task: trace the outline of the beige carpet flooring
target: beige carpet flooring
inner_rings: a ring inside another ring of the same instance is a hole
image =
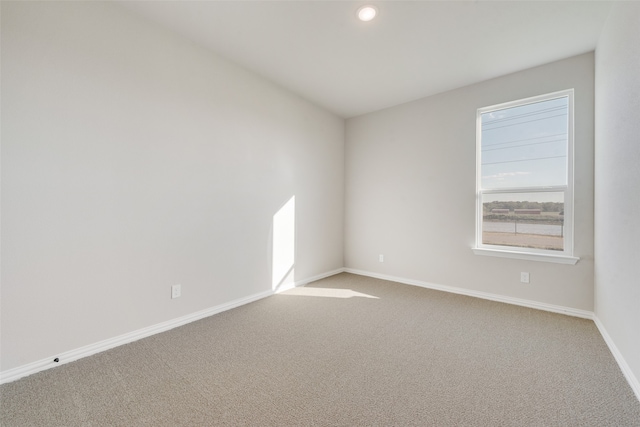
[[[640,426],[640,405],[592,321],[353,275],[341,274],[80,360],[0,386],[0,424],[4,426],[485,426]]]

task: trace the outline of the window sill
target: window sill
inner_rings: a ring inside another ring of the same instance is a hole
[[[495,249],[479,248],[475,247],[471,249],[476,255],[489,256],[502,257],[535,261],[556,263],[574,265],[581,259],[578,257],[569,256],[563,255],[553,255],[533,253],[529,253]]]

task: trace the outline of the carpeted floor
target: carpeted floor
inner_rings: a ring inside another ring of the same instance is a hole
[[[273,426],[640,426],[640,405],[592,321],[353,275],[341,274],[78,361],[0,386],[0,425],[5,426],[208,426],[220,425]]]

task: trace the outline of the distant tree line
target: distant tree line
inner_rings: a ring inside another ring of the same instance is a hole
[[[539,209],[543,212],[556,212],[563,213],[564,209],[564,203],[560,202],[540,202],[518,201],[495,201],[491,202],[487,202],[483,204],[485,212],[489,213],[494,209],[508,209],[512,212],[516,209]]]

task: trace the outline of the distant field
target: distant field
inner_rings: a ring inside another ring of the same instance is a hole
[[[555,224],[562,225],[564,222],[564,216],[560,215],[556,212],[543,212],[537,215],[517,215],[513,213],[505,214],[483,213],[483,222],[512,222],[535,224]]]

